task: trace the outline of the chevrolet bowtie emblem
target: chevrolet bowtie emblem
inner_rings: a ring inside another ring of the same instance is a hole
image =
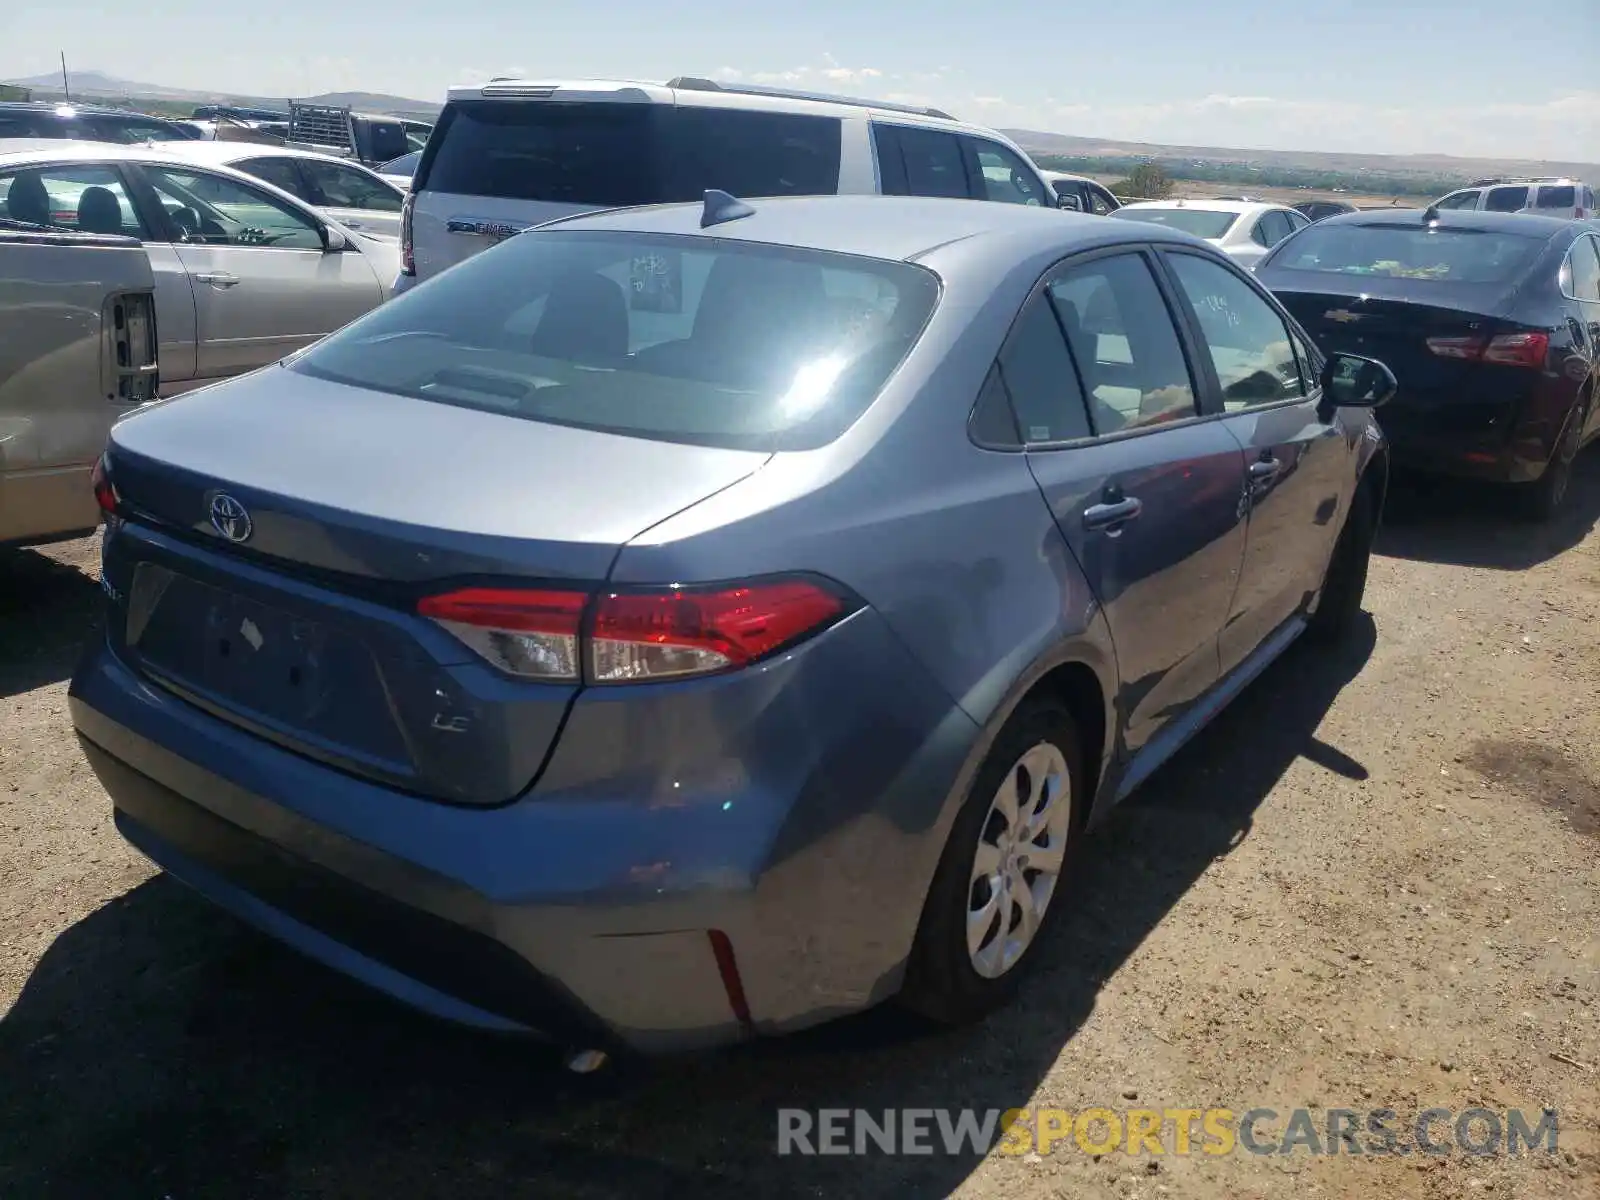
[[[1348,323],[1364,319],[1364,314],[1355,313],[1342,308],[1328,311],[1323,314],[1325,319],[1344,323]]]

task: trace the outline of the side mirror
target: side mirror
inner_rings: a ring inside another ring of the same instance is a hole
[[[1327,356],[1321,378],[1324,405],[1328,407],[1377,408],[1389,401],[1397,391],[1397,380],[1387,366],[1377,360],[1342,352],[1334,352]]]
[[[1080,212],[1084,210],[1081,199],[1076,195],[1068,193],[1058,193],[1057,200],[1057,207],[1062,210]]]
[[[321,228],[324,253],[340,253],[350,249],[350,241],[340,230],[324,224]]]

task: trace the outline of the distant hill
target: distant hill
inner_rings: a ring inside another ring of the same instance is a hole
[[[249,96],[223,91],[201,91],[126,80],[98,71],[74,71],[69,74],[72,95],[85,100],[192,104],[233,103],[253,107],[285,107],[288,98]],[[442,108],[440,103],[378,93],[358,92],[335,92],[296,98],[318,103],[345,105],[363,111],[432,117]],[[58,99],[64,96],[60,74],[4,81],[32,89],[36,99]]]
[[[1018,129],[1002,130],[1032,155],[1056,155],[1077,158],[1124,158],[1166,160],[1189,160],[1197,164],[1232,164],[1244,167],[1283,168],[1362,175],[1470,178],[1524,175],[1569,175],[1600,183],[1600,163],[1461,157],[1440,154],[1394,155],[1246,149],[1130,142]]]

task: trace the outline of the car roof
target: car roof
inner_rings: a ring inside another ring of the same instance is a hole
[[[316,160],[367,169],[347,158],[285,146],[239,141],[220,141],[205,139],[163,145],[163,149],[171,148],[178,155],[193,162],[228,165],[248,159],[275,157]]]
[[[721,85],[709,80],[687,80],[680,77],[668,83],[623,79],[497,79],[482,85],[449,87],[447,101],[491,99],[539,103],[558,98],[563,102],[650,103],[668,105],[733,108],[740,110],[799,113],[846,118],[870,115],[879,119],[948,130],[979,133],[1021,152],[1013,141],[989,127],[962,121],[942,111],[884,101],[762,88],[746,88],[738,84]]]
[[[170,124],[178,123],[169,119],[126,109],[77,102],[55,101],[0,101],[0,111],[21,111],[66,117],[79,113],[97,116],[107,116]]]
[[[79,160],[110,160],[160,163],[168,165],[196,165],[196,159],[180,152],[173,152],[172,146],[186,146],[191,143],[145,143],[130,145],[121,143],[68,139],[33,139],[0,139],[0,161],[8,166],[23,165],[33,162],[57,162]],[[227,170],[227,164],[219,161],[211,164]]]
[[[1537,215],[1530,212],[1503,213],[1464,209],[1435,210],[1433,223],[1439,227],[1485,231],[1501,231],[1532,236],[1553,236],[1563,231],[1581,227],[1584,223],[1558,217]],[[1421,227],[1425,210],[1418,208],[1383,208],[1336,215],[1317,223],[1318,227],[1340,225]]]
[[[801,196],[746,200],[754,213],[701,229],[704,204],[675,204],[611,210],[562,219],[539,227],[694,235],[765,243],[884,259],[917,260],[954,243],[985,239],[1018,254],[1123,242],[1169,241],[1191,245],[1197,241],[1189,235],[1152,225],[1108,222],[1101,217],[1047,208],[948,198],[865,195]]]
[[[1274,210],[1290,209],[1290,206],[1276,202],[1175,199],[1136,201],[1123,206],[1129,209],[1186,209],[1243,214]]]

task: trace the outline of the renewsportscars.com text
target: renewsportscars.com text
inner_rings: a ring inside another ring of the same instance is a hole
[[[1492,1156],[1558,1152],[1559,1116],[1555,1110],[1425,1109],[1405,1117],[1392,1108],[1311,1110],[1258,1107],[1239,1112],[1229,1108],[1096,1108],[1074,1111],[1063,1109],[778,1109],[777,1152],[781,1155],[952,1155],[1082,1153],[1092,1155],[1228,1155],[1241,1151],[1258,1155],[1450,1155]]]

